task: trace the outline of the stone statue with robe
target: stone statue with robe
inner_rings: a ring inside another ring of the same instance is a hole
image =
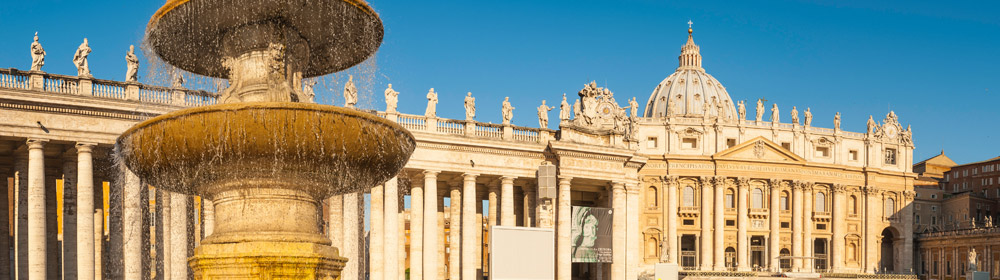
[[[542,104],[536,109],[538,109],[539,125],[540,128],[548,128],[548,112],[554,109],[554,107],[547,106],[545,100],[542,100]]]
[[[426,97],[428,101],[426,110],[425,111],[425,116],[428,117],[436,117],[436,106],[438,102],[438,96],[436,92],[435,92],[433,88],[431,88],[427,94]]]
[[[973,248],[969,251],[967,260],[968,266],[968,270],[971,271],[978,271],[977,260],[978,260],[977,255],[975,248]]]
[[[870,115],[868,120],[867,123],[867,133],[869,134],[873,134],[876,132],[877,126],[877,125],[873,119],[873,116]]]
[[[350,108],[354,108],[358,101],[358,91],[353,81],[353,76],[349,74],[349,79],[345,84],[343,93],[345,100],[345,107]]]
[[[474,119],[476,115],[475,100],[475,99],[476,98],[472,97],[471,92],[468,92],[467,95],[464,100],[464,104],[466,116],[466,120],[469,121],[475,120]]]
[[[742,100],[737,103],[738,107],[738,112],[739,120],[741,121],[745,120],[746,114],[745,101]]]
[[[759,99],[757,100],[756,111],[756,116],[755,118],[756,122],[761,122],[764,111],[763,99]]]
[[[804,117],[805,117],[804,121],[805,121],[804,125],[807,126],[811,126],[812,118],[813,117],[809,107],[808,109],[808,106],[804,113]]]
[[[73,61],[78,71],[78,76],[90,76],[90,73],[88,61],[88,57],[92,50],[89,46],[88,42],[86,38],[84,38],[83,42],[78,48],[74,55]]]
[[[387,84],[387,88],[384,92],[386,104],[386,113],[396,113],[396,110],[398,102],[398,96],[399,92],[395,91],[392,87],[392,84]]]
[[[38,34],[39,33],[35,32],[33,44],[32,42],[31,47],[31,52],[32,62],[30,70],[33,71],[41,71],[41,69],[44,64],[44,60],[46,53],[39,41]]]
[[[308,80],[306,80],[302,82],[303,87],[302,91],[304,100],[301,102],[310,103],[315,103],[315,100],[314,102],[315,96],[314,87],[317,83],[317,81],[312,79]]]
[[[505,125],[509,125],[511,122],[513,116],[512,112],[515,108],[511,105],[509,101],[509,97],[505,97],[505,99],[502,104],[502,123]]]
[[[793,106],[792,110],[790,111],[792,123],[797,125],[798,123],[799,125],[799,118],[798,111],[796,107],[797,106]]]
[[[773,104],[771,111],[772,111],[771,122],[774,123],[780,123],[780,116],[779,109],[777,105],[778,104]]]
[[[571,117],[572,112],[572,108],[570,104],[567,102],[567,98],[565,93],[564,92],[562,99],[562,101],[560,105],[560,120],[563,121],[569,120]]]
[[[134,51],[134,45],[130,45],[129,51],[127,53],[125,57],[127,63],[126,82],[136,82],[138,79],[138,74],[139,60],[136,55]]]
[[[635,118],[637,117],[637,111],[639,106],[637,102],[635,97],[629,100],[630,117]]]
[[[834,126],[835,130],[840,130],[841,122],[841,116],[840,112],[837,112],[834,119]]]

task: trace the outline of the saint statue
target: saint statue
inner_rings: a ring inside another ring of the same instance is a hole
[[[968,270],[974,272],[974,271],[978,271],[977,262],[977,254],[975,248],[972,248],[968,254],[968,260],[967,258],[968,266]]]
[[[471,92],[468,92],[467,95],[464,100],[464,104],[466,115],[466,120],[469,121],[475,120],[474,119],[476,115],[475,100],[475,99],[476,98],[472,97]]]
[[[564,92],[560,108],[560,120],[562,121],[569,120],[571,117],[572,108],[570,104],[567,102],[567,98],[565,93]]]
[[[636,118],[637,116],[637,111],[639,106],[637,102],[635,97],[634,97],[629,101],[630,115],[632,118]]]
[[[908,143],[912,142],[912,134],[911,125],[908,125],[906,130],[903,133],[902,137],[904,142]]]
[[[303,88],[303,96],[305,100],[301,101],[303,102],[308,103],[315,103],[314,99],[315,97],[314,87],[317,82],[316,80],[310,79],[311,80],[306,80],[302,82]]]
[[[834,119],[834,126],[835,130],[840,130],[841,119],[841,115],[840,112],[837,112]]]
[[[738,105],[738,113],[739,119],[740,121],[745,120],[746,112],[745,103],[746,102],[742,100],[737,103]]]
[[[757,101],[756,112],[756,118],[755,118],[758,123],[762,121],[762,116],[764,112],[764,107],[762,99],[758,99]]]
[[[539,125],[540,128],[547,128],[548,126],[548,112],[555,108],[553,107],[547,106],[545,100],[542,100],[542,104],[536,109],[538,109]]]
[[[130,45],[129,50],[125,57],[127,63],[126,82],[136,82],[138,78],[137,70],[138,72],[139,61],[134,51],[134,45]]]
[[[798,112],[796,106],[793,106],[793,109],[790,111],[792,123],[796,125],[800,124],[799,123],[799,119]]]
[[[183,86],[185,82],[185,80],[182,73],[178,72],[175,72],[174,76],[174,80],[172,86],[174,88],[183,88]]]
[[[811,126],[812,117],[813,117],[811,113],[810,108],[807,107],[807,108],[804,113],[805,121],[805,126]]]
[[[778,104],[773,104],[771,111],[772,111],[771,122],[774,123],[780,123],[780,118],[779,109],[777,105]]]
[[[41,67],[44,65],[44,58],[46,54],[43,48],[39,42],[38,34],[39,33],[35,32],[33,44],[32,42],[31,47],[31,52],[32,62],[30,70],[33,71],[41,71]]]
[[[670,249],[669,244],[667,241],[663,240],[660,245],[661,249],[660,258],[660,263],[669,263],[671,262]]]
[[[428,101],[427,107],[425,112],[425,116],[428,117],[436,117],[436,105],[438,101],[438,97],[437,93],[435,93],[433,88],[431,88],[427,94],[426,97]]]
[[[511,122],[512,116],[513,118],[512,112],[515,108],[511,105],[509,101],[509,97],[505,97],[505,99],[502,104],[502,118],[503,122],[501,122],[505,125],[509,125]]]
[[[392,87],[392,84],[387,84],[387,88],[384,92],[387,109],[386,107],[386,113],[396,113],[396,111],[398,100],[398,96],[399,92],[395,91]]]
[[[86,38],[84,38],[83,42],[78,48],[74,55],[73,61],[77,68],[78,72],[78,76],[90,76],[89,65],[87,59],[92,50],[91,49]]]
[[[345,107],[350,108],[354,108],[358,101],[358,96],[357,91],[358,91],[353,81],[353,76],[349,74],[349,80],[345,83],[344,90],[343,94],[345,99]]]
[[[669,98],[667,98],[666,115],[668,117],[672,116],[674,113],[674,106],[673,99]]]
[[[877,125],[873,119],[874,118],[870,115],[868,120],[867,123],[867,128],[868,134],[874,134],[877,129]]]

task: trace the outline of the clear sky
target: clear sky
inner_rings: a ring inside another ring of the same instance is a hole
[[[723,83],[734,100],[754,100],[762,97],[788,111],[792,105],[812,108],[815,126],[831,127],[834,113],[842,112],[844,130],[864,131],[868,114],[880,121],[891,108],[903,125],[913,125],[917,161],[944,151],[959,164],[1000,156],[1000,69],[1000,16],[1000,1],[761,1],[747,2],[725,1],[422,1],[378,0],[369,2],[380,14],[386,28],[385,40],[373,61],[346,72],[357,75],[363,107],[383,109],[382,92],[388,82],[401,92],[400,109],[404,113],[423,114],[428,87],[440,92],[439,116],[463,120],[462,96],[470,90],[477,99],[479,122],[500,122],[500,102],[508,95],[516,108],[514,124],[537,127],[536,108],[543,98],[553,106],[565,92],[572,98],[591,79],[611,89],[620,103],[634,96],[643,104],[657,84],[677,68],[677,55],[686,39],[687,21],[692,19],[706,70]],[[130,44],[140,45],[148,18],[165,1],[89,1],[39,0],[4,2],[0,12],[0,67],[30,68],[29,46],[33,32],[38,31],[47,53],[45,72],[74,75],[71,57],[85,36],[94,50],[90,57],[91,72],[98,78],[124,80],[124,54]],[[343,104],[340,93],[346,76],[330,75],[320,83],[319,103]],[[167,84],[155,78],[146,67],[139,70],[145,82]]]

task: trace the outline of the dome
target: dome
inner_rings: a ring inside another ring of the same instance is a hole
[[[644,116],[649,117],[681,116],[688,117],[703,117],[707,113],[709,118],[718,118],[722,120],[736,120],[736,112],[734,103],[727,92],[724,86],[701,67],[700,47],[694,44],[692,30],[689,28],[689,36],[686,44],[682,47],[682,51],[679,57],[679,66],[676,71],[661,82],[654,90],[648,100]]]

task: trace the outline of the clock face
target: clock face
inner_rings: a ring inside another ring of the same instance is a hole
[[[613,115],[615,109],[614,109],[613,105],[606,102],[601,102],[597,107],[597,112],[603,116],[608,117]]]
[[[884,131],[886,135],[887,136],[891,139],[896,137],[898,134],[898,129],[894,126],[889,125],[884,128]]]

